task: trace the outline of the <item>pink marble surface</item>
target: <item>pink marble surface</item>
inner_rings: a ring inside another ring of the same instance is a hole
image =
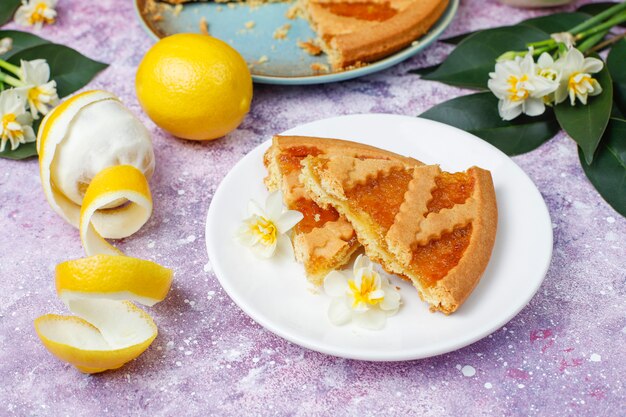
[[[339,114],[381,112],[415,115],[438,103],[463,93],[459,89],[421,80],[406,70],[436,63],[451,50],[446,45],[434,45],[419,56],[382,73],[339,84],[304,87],[256,86],[252,111],[238,131],[213,143],[195,143],[178,140],[157,129],[139,108],[134,91],[134,73],[143,54],[152,43],[137,22],[131,0],[60,0],[58,24],[43,29],[39,35],[75,48],[89,56],[112,64],[88,86],[112,90],[143,120],[153,134],[158,169],[151,183],[155,201],[154,214],[142,231],[118,244],[126,253],[174,267],[177,279],[167,300],[150,309],[161,334],[146,353],[120,370],[89,377],[52,357],[39,342],[32,325],[34,318],[45,313],[67,313],[53,290],[53,269],[58,262],[83,256],[78,234],[47,206],[39,182],[37,162],[0,161],[0,247],[2,269],[0,315],[0,416],[123,415],[421,415],[432,416],[451,415],[626,416],[625,374],[626,297],[626,222],[597,195],[579,167],[575,144],[562,134],[536,151],[514,159],[536,183],[549,206],[555,234],[554,257],[545,282],[529,305],[506,326],[479,342],[455,352],[425,360],[389,364],[360,362],[330,357],[295,346],[266,331],[241,312],[224,293],[212,271],[204,246],[204,219],[213,194],[221,179],[243,155],[272,134],[302,123]],[[511,9],[494,1],[464,0],[448,35],[520,20],[543,12]],[[476,370],[475,376],[465,376],[461,369],[469,365]]]

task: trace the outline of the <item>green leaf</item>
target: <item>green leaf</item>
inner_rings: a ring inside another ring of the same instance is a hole
[[[424,76],[431,73],[437,69],[440,65],[441,64],[436,64],[438,65],[433,65],[431,66],[413,69],[408,71],[408,73]]]
[[[6,53],[0,56],[1,59],[8,60],[12,56],[20,52],[25,49],[33,47],[38,45],[50,43],[49,41],[38,36],[25,32],[18,31],[12,30],[0,30],[0,39],[7,37],[11,38],[13,42],[12,49]]]
[[[615,5],[620,4],[617,2],[600,2],[598,3],[592,3],[586,4],[578,8],[577,11],[588,14],[594,16],[602,12]],[[626,27],[626,23],[623,23],[619,26]]]
[[[16,10],[21,3],[21,0],[2,0],[0,3],[0,25],[7,23],[13,16]]]
[[[543,31],[549,34],[561,32],[565,32],[590,18],[590,15],[582,13],[556,13],[525,20],[519,23],[521,25],[530,26]]]
[[[586,163],[584,152],[579,148],[579,158],[584,171],[589,180],[600,194],[617,212],[626,217],[626,120],[611,119],[603,138],[601,146],[598,149],[596,156],[591,164]]]
[[[420,117],[441,122],[462,129],[479,137],[490,143],[509,155],[516,155],[528,152],[538,147],[551,138],[559,131],[559,127],[554,118],[553,112],[549,109],[543,115],[533,118],[525,116],[519,117],[512,121],[503,121],[498,112],[498,99],[490,92],[484,92],[459,97],[440,104],[421,114]]]
[[[555,113],[558,121],[562,129],[579,145],[583,152],[587,163],[591,163],[593,159],[595,150],[596,150],[608,123],[611,113],[613,101],[613,89],[611,77],[605,65],[600,73],[595,77],[603,88],[603,92],[597,96],[588,98],[587,106],[577,101],[575,106],[571,106],[569,97],[563,102],[555,106]]]
[[[45,44],[32,47],[21,51],[10,58],[9,62],[18,65],[21,59],[30,60],[41,58],[46,59],[51,68],[51,78],[57,82],[57,90],[60,97],[66,96],[76,91],[84,86],[98,73],[107,67],[107,64],[92,60],[82,55],[75,50],[62,45],[52,44]]]
[[[12,151],[10,149],[10,143],[7,143],[4,152],[0,152],[0,157],[8,159],[19,160],[37,156],[36,143],[32,141],[31,143],[23,144],[19,146],[16,150]]]
[[[440,42],[441,42],[454,45],[458,45],[463,40],[477,32],[478,31],[472,31],[474,32],[469,32],[450,37],[451,38],[441,39]]]
[[[437,70],[423,77],[425,79],[456,86],[478,89],[487,89],[488,74],[494,70],[495,60],[503,53],[512,50],[525,50],[527,43],[546,39],[550,36],[543,31],[527,26],[509,26],[481,31],[474,34],[462,41],[441,65]]]
[[[606,64],[609,72],[613,80],[614,86],[614,99],[616,105],[622,114],[626,114],[626,40],[621,40],[614,45],[607,57]]]

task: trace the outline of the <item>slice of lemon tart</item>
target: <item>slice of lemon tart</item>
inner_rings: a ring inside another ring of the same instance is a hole
[[[323,50],[329,56],[329,61],[335,70],[362,65],[387,56],[407,46],[426,33],[442,15],[448,4],[448,0],[301,0],[298,4],[300,11],[318,35]]]
[[[271,147],[264,154],[264,163],[269,173],[265,180],[265,184],[270,191],[281,190],[285,205],[290,209],[300,211],[304,216],[303,220],[295,226],[292,239],[296,259],[303,264],[309,281],[317,285],[321,285],[325,276],[331,271],[342,267],[349,262],[351,256],[360,246],[351,224],[331,206],[323,208],[314,202],[299,179],[302,160],[309,156],[322,156],[326,155],[341,156],[366,160],[394,161],[405,166],[415,166],[422,165],[419,161],[376,148],[354,142],[332,139],[297,136],[274,136]]]
[[[433,311],[438,310],[448,314],[454,312],[467,298],[479,281],[488,264],[495,239],[497,224],[497,209],[494,189],[490,172],[474,166],[465,172],[453,173],[444,172],[436,165],[410,166],[399,161],[387,160],[369,160],[337,155],[311,155],[304,160],[301,178],[309,195],[322,207],[332,207],[349,220],[368,256],[379,263],[389,272],[411,280],[423,300],[429,303]]]

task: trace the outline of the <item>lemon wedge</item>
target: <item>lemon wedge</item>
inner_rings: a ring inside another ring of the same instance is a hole
[[[157,336],[157,327],[149,315],[134,305],[132,301],[151,306],[164,299],[171,286],[173,274],[171,270],[149,261],[124,256],[108,255],[97,255],[91,257],[64,262],[56,267],[56,289],[59,296],[75,316],[45,315],[35,319],[35,329],[45,347],[61,360],[73,364],[82,372],[93,373],[118,368],[143,353]]]

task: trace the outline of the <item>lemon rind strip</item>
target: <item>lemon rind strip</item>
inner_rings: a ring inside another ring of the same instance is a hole
[[[86,191],[80,211],[80,221],[79,226],[81,241],[88,256],[99,254],[122,255],[121,251],[107,242],[104,237],[115,238],[123,238],[131,235],[140,229],[148,220],[152,211],[152,199],[147,181],[143,173],[133,166],[125,165],[119,165],[104,169],[94,177]],[[97,211],[111,203],[124,198],[130,202],[126,205],[116,209]]]
[[[44,117],[38,131],[37,142],[37,150],[39,154],[40,176],[45,196],[53,210],[74,227],[79,228],[80,207],[56,190],[51,181],[51,166],[54,159],[57,146],[64,140],[69,127],[74,119],[85,106],[104,100],[120,100],[112,94],[101,90],[93,90],[76,95],[56,107]]]

